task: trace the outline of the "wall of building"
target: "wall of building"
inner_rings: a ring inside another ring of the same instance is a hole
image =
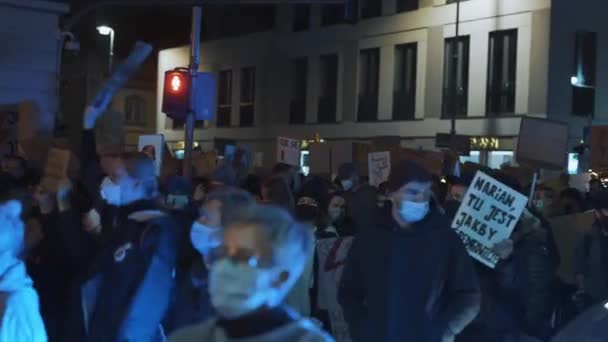
[[[608,2],[600,0],[570,1],[566,0],[554,0],[552,4],[551,25],[551,44],[549,73],[548,112],[549,117],[554,119],[568,122],[570,129],[570,147],[578,144],[583,137],[583,128],[589,124],[588,119],[571,115],[572,111],[572,87],[569,79],[574,75],[575,55],[575,33],[579,30],[585,30],[597,33],[597,55],[596,78],[595,113],[593,124],[608,124],[608,97],[603,94],[608,93],[608,64],[602,62],[608,59],[608,25],[604,14],[608,11]]]
[[[355,25],[339,25],[324,27],[320,25],[321,10],[317,5],[312,7],[311,26],[307,31],[291,32],[292,10],[289,6],[280,7],[277,12],[277,25],[274,31],[254,34],[237,38],[203,43],[201,49],[201,70],[215,72],[226,69],[233,69],[233,99],[232,125],[237,125],[238,115],[240,68],[256,65],[256,126],[252,128],[211,128],[197,131],[194,138],[200,141],[209,141],[214,137],[225,137],[272,147],[274,137],[281,135],[299,138],[311,138],[316,132],[325,139],[362,140],[381,135],[400,135],[404,140],[403,144],[432,149],[436,132],[449,132],[450,121],[441,119],[444,39],[455,35],[456,5],[446,5],[444,0],[421,1],[421,8],[415,11],[395,14],[390,0],[384,0],[383,17],[364,20]],[[509,139],[505,146],[513,146],[513,139],[518,133],[521,114],[544,116],[546,112],[546,65],[549,43],[549,0],[471,0],[462,2],[460,33],[470,36],[469,104],[467,118],[457,120],[456,128],[458,133],[480,136],[497,136]],[[485,112],[489,33],[493,31],[518,28],[516,103],[515,115],[487,119]],[[418,42],[416,112],[414,121],[391,121],[394,74],[394,46],[400,43]],[[358,59],[360,49],[380,47],[380,68],[378,122],[362,123],[356,122],[358,90]],[[317,97],[319,86],[319,56],[333,52],[339,55],[337,124],[317,125]],[[307,125],[289,125],[290,76],[290,64],[293,58],[308,57]],[[170,68],[188,65],[188,46],[159,52],[158,80]],[[157,90],[157,128],[170,140],[183,140],[183,132],[169,130],[164,116],[160,111],[162,96],[162,85],[160,81]]]
[[[50,136],[53,132],[55,114],[57,109],[56,86],[56,67],[58,43],[58,16],[68,11],[68,6],[64,4],[55,2],[35,0],[0,0],[0,42],[2,42],[2,52],[0,56],[0,104],[13,104],[21,102],[29,102],[33,110],[27,121],[33,124],[37,123],[38,127],[33,127],[28,131]],[[21,138],[30,138],[33,136],[26,136]]]

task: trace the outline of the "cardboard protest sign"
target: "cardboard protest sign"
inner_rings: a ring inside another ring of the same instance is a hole
[[[390,173],[391,165],[391,157],[390,152],[387,151],[383,152],[375,152],[368,155],[369,181],[370,185],[377,187],[384,182],[387,181]]]
[[[163,157],[164,136],[161,134],[156,134],[154,135],[140,135],[138,139],[138,150],[149,155],[149,157],[153,158],[155,162],[156,172],[157,176],[159,176],[161,172]]]
[[[575,251],[577,244],[581,240],[585,233],[590,230],[595,219],[593,212],[588,212],[572,215],[554,217],[549,219],[554,238],[560,257],[560,264],[558,268],[557,273],[561,280],[569,284],[576,284],[575,269]]]
[[[590,144],[589,142],[590,150],[590,167],[595,170],[600,170],[608,168],[608,126],[593,126],[591,129]]]
[[[331,163],[332,153],[330,144],[326,143],[311,143],[309,146],[309,161],[310,173],[316,175],[327,174],[331,174]]]
[[[110,79],[108,79],[100,91],[96,95],[92,103],[93,107],[100,107],[104,102],[109,101],[119,89],[123,87],[132,75],[137,71],[139,67],[146,59],[152,51],[152,46],[144,42],[137,41],[129,56],[116,68]]]
[[[562,122],[550,120],[527,117],[523,117],[521,122],[516,155],[517,164],[529,166],[533,168],[562,169],[567,166],[567,152],[569,133],[568,125]]]
[[[60,182],[67,178],[68,178],[68,171],[70,160],[70,151],[65,149],[51,148],[48,152],[42,182],[43,187],[49,191],[56,192],[58,189]]]
[[[283,163],[298,167],[300,166],[300,160],[301,144],[300,140],[281,137],[277,137],[277,163]]]
[[[337,297],[338,289],[346,260],[353,241],[351,236],[346,238],[334,238],[317,240],[316,249],[318,264],[317,266],[318,282],[317,303],[320,309],[327,310],[331,324],[331,333],[337,342],[351,342],[349,331],[341,307],[337,301]]]
[[[462,240],[470,256],[489,267],[494,268],[499,260],[498,256],[491,251],[494,245],[509,238],[527,203],[527,197],[510,188],[504,184],[479,171],[475,176],[452,223],[452,227]]]

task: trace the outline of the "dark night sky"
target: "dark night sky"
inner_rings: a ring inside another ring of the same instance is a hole
[[[117,61],[126,57],[136,40],[143,40],[152,44],[155,49],[153,57],[149,58],[144,67],[151,77],[155,77],[156,60],[158,51],[167,48],[188,44],[189,42],[191,19],[191,7],[187,6],[165,5],[167,6],[108,6],[99,8],[89,13],[80,20],[73,30],[81,44],[81,52],[88,52],[93,51],[99,54],[107,53],[108,45],[107,38],[99,35],[96,30],[96,26],[104,24],[111,26],[116,31],[115,42],[115,57]],[[212,5],[203,6],[203,18],[202,33],[203,39],[218,38],[271,28],[274,21],[274,7],[265,5],[226,5],[222,6]],[[71,16],[97,0],[65,0],[71,3]],[[207,20],[211,16],[214,20]]]

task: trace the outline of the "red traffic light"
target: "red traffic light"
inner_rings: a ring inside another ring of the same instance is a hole
[[[171,90],[174,92],[178,92],[182,89],[183,81],[181,74],[173,74],[171,77],[170,84]]]
[[[190,95],[192,84],[191,77],[187,69],[176,69],[165,72],[162,111],[171,117],[181,119],[185,117],[190,110]]]

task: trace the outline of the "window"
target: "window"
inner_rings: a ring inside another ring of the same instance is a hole
[[[232,70],[219,71],[218,84],[218,98],[217,121],[217,127],[229,127],[231,124],[232,94]]]
[[[363,19],[377,17],[381,16],[382,12],[382,1],[376,0],[363,0],[362,2],[361,13],[361,18]]]
[[[342,22],[343,17],[345,9],[344,5],[338,4],[330,4],[328,5],[323,5],[321,9],[321,26],[327,26],[334,25]]]
[[[379,78],[379,60],[380,50],[377,48],[371,49],[361,50],[359,61],[359,85],[358,120],[361,121],[376,121],[377,119]]]
[[[310,11],[311,7],[309,4],[294,4],[293,30],[294,32],[306,30],[309,28],[310,15]]]
[[[320,58],[320,82],[318,109],[318,123],[331,123],[336,122],[337,84],[338,86],[338,55],[334,54],[330,55],[325,55]]]
[[[585,116],[592,116],[595,112],[595,97],[596,75],[597,49],[597,32],[577,31],[575,38],[575,59],[574,72],[571,78],[572,89],[573,93],[572,112],[574,115]]]
[[[411,120],[415,119],[415,113],[417,61],[417,42],[395,46],[395,81],[393,99],[393,120]]]
[[[397,0],[397,11],[398,13],[403,12],[417,10],[419,5],[419,0]]]
[[[136,95],[128,95],[125,100],[124,111],[126,124],[130,126],[146,126],[146,120],[145,116],[146,112],[146,102],[142,96]]]
[[[493,169],[501,169],[503,165],[512,166],[514,158],[514,153],[511,151],[489,151],[488,155],[488,159],[487,166]]]
[[[255,96],[255,67],[249,67],[247,68],[243,68],[241,72],[241,92],[240,107],[239,126],[244,127],[254,126],[254,118]]]
[[[470,151],[469,156],[460,156],[459,159],[462,164],[469,162],[479,164],[480,162],[480,151]]]
[[[459,116],[466,116],[468,108],[469,54],[469,36],[463,36],[456,38],[449,38],[445,40],[444,61],[443,107],[442,112],[444,117]]]
[[[489,44],[488,70],[487,89],[486,110],[488,115],[495,115],[515,112],[516,61],[517,51],[517,30],[507,30],[505,31],[498,31],[490,33]]]
[[[290,118],[289,122],[292,124],[302,124],[306,122],[306,106],[307,84],[307,74],[308,68],[307,57],[299,58],[293,61],[292,66],[292,98],[290,104]]]

